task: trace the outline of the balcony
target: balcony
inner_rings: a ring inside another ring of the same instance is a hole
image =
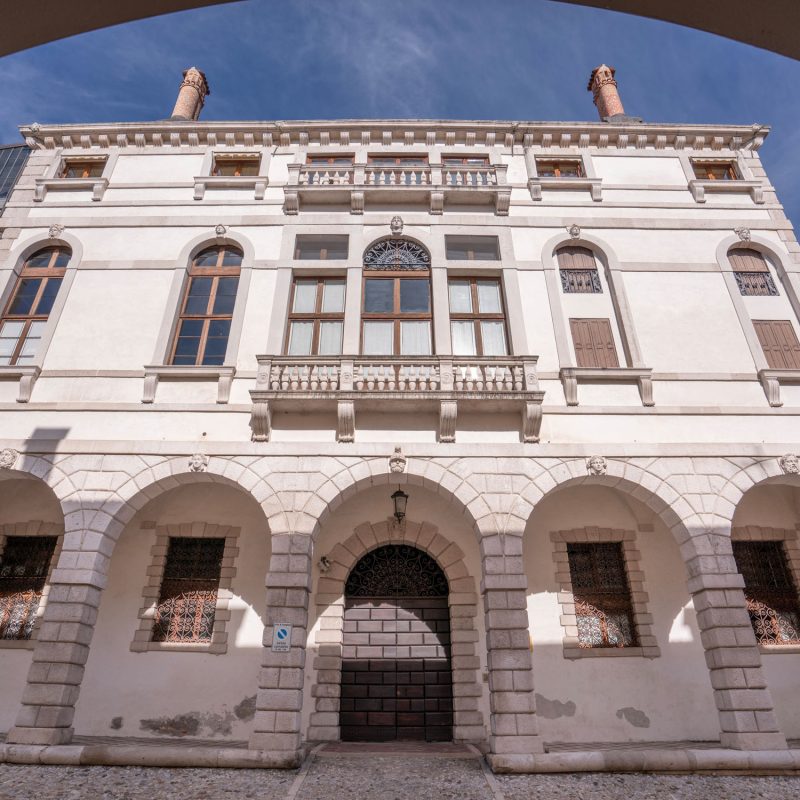
[[[516,410],[520,413],[520,439],[525,442],[538,442],[541,424],[543,392],[539,390],[535,356],[494,358],[389,356],[385,357],[323,357],[259,356],[256,388],[250,392],[253,404],[250,424],[254,441],[270,441],[272,412],[278,410],[335,411],[337,419],[337,442],[353,442],[355,437],[355,415],[358,407],[392,413],[437,409],[439,416],[439,442],[455,442],[459,408],[489,413]]]
[[[431,165],[403,166],[381,166],[365,164],[347,165],[312,165],[290,164],[288,182],[284,189],[285,197],[284,211],[288,214],[298,214],[301,204],[348,204],[352,214],[362,214],[366,204],[390,204],[425,203],[432,214],[442,214],[445,206],[487,204],[493,206],[497,215],[508,215],[511,187],[507,185],[507,165],[463,165],[453,166]]]

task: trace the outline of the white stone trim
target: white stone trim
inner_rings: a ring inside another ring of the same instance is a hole
[[[39,629],[41,625],[50,589],[52,572],[59,559],[63,543],[64,526],[56,523],[39,521],[9,523],[0,525],[0,561],[1,561],[7,538],[11,536],[56,536],[57,540],[48,570],[32,633],[29,639],[21,640],[6,640],[0,639],[0,649],[34,649]]]
[[[553,560],[556,571],[555,576],[559,587],[558,598],[562,610],[561,623],[564,630],[563,647],[564,658],[577,659],[591,657],[636,657],[655,658],[660,656],[660,649],[654,636],[652,616],[648,610],[649,597],[644,588],[644,575],[641,568],[636,532],[631,530],[588,527],[580,529],[555,531],[550,533],[550,538],[553,543]],[[622,545],[634,619],[639,643],[636,647],[606,648],[587,648],[579,646],[577,622],[566,544],[577,542],[620,542]]]
[[[140,622],[130,646],[132,652],[166,651],[177,652],[202,652],[217,655],[227,652],[228,631],[227,626],[230,617],[229,604],[232,597],[231,586],[236,573],[235,560],[239,552],[237,545],[241,528],[202,522],[170,524],[156,527],[155,542],[150,551],[152,557],[148,571],[148,581],[143,590],[143,604],[138,615]],[[166,559],[169,539],[181,537],[204,538],[224,538],[225,542],[211,639],[210,643],[191,643],[151,642],[155,610],[158,602]]]

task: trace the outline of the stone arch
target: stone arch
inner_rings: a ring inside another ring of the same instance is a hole
[[[242,233],[228,230],[221,236],[216,236],[211,233],[195,236],[184,245],[177,260],[177,265],[187,267],[195,256],[205,248],[217,246],[234,246],[243,252],[242,269],[246,267],[252,267],[255,256],[255,249],[250,239]]]
[[[470,576],[464,562],[464,553],[456,544],[440,534],[437,527],[428,523],[418,523],[407,519],[396,525],[393,520],[359,525],[347,539],[335,545],[330,554],[330,568],[320,577],[316,595],[319,628],[314,634],[317,649],[317,679],[311,690],[315,706],[307,736],[309,740],[339,740],[339,690],[342,660],[342,632],[345,586],[350,571],[364,555],[386,544],[407,544],[425,552],[434,559],[448,579],[451,620],[459,618],[459,628],[451,627],[452,644],[459,643],[459,653],[452,656],[454,707],[453,737],[457,741],[482,741],[486,735],[483,718],[474,701],[482,692],[478,677],[477,630],[478,596],[474,577]]]
[[[792,453],[785,456],[758,460],[742,466],[727,478],[726,482],[717,493],[715,504],[715,515],[726,522],[728,526],[732,524],[735,512],[745,494],[753,488],[768,483],[789,485],[800,487],[800,472],[793,472],[794,466],[782,467],[782,459],[791,458]]]
[[[769,259],[775,268],[782,283],[786,286],[787,280],[787,268],[788,257],[777,250],[774,243],[759,235],[751,232],[749,239],[743,240],[737,235],[730,235],[721,239],[717,246],[715,254],[717,262],[724,271],[734,271],[728,257],[730,252],[735,249],[751,249],[761,253]]]

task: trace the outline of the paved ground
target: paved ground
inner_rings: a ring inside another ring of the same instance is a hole
[[[600,774],[570,775],[490,776],[477,758],[432,757],[421,755],[391,756],[373,754],[367,757],[339,754],[311,759],[300,771],[172,769],[125,767],[45,767],[0,764],[0,800],[236,800],[250,798],[265,800],[753,800],[796,800],[800,795],[800,777],[766,777],[658,776]]]

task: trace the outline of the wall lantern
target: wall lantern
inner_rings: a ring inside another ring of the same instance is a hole
[[[406,514],[406,510],[408,498],[408,495],[398,488],[398,490],[391,495],[394,505],[394,516],[398,523],[402,521]]]

